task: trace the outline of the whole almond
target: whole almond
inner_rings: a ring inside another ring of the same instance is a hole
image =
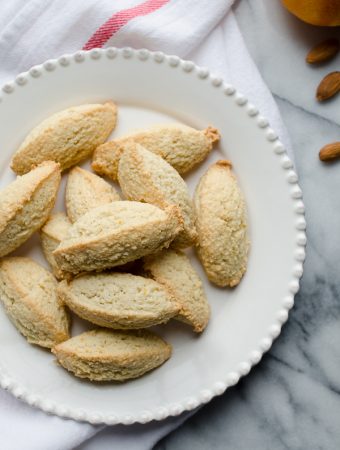
[[[310,64],[317,64],[331,59],[336,56],[340,48],[340,44],[337,38],[330,38],[318,44],[311,49],[308,53],[306,57],[306,62]]]
[[[321,150],[320,149],[319,156],[320,160],[326,162],[333,160],[340,157],[340,142],[336,142],[325,145]]]
[[[330,73],[323,78],[318,87],[316,92],[316,96],[317,100],[321,102],[326,100],[334,96],[339,92],[340,88],[340,73],[339,71],[335,71]]]

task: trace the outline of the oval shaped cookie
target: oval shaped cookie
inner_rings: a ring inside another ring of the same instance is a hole
[[[9,317],[18,330],[25,336],[29,343],[49,348],[69,338],[69,319],[64,307],[59,304],[57,294],[57,283],[53,276],[45,269],[34,261],[29,258],[23,257],[9,257],[3,259],[0,263],[0,298],[4,306]]]
[[[180,310],[175,319],[191,325],[195,332],[202,332],[207,325],[210,317],[210,308],[204,290],[202,282],[195,270],[191,264],[189,258],[182,252],[169,249],[154,255],[150,255],[144,258],[144,272],[165,287],[174,297],[180,306]]]
[[[116,329],[129,329],[144,328],[166,322],[178,313],[180,308],[170,293],[155,281],[139,276],[126,273],[103,273],[101,274],[87,274],[74,279],[68,283],[64,281],[59,284],[58,291],[59,298],[74,312],[79,316],[99,326]]]
[[[90,172],[79,167],[75,167],[69,172],[66,188],[65,198],[67,214],[71,222],[75,222],[80,217],[90,210],[101,205],[120,200],[120,196],[112,186],[100,177]]]
[[[192,201],[189,196],[187,185],[174,168],[158,155],[151,153],[140,145],[133,143],[127,146],[119,162],[118,179],[123,193],[127,199],[145,202],[153,204],[163,209],[173,204],[178,207],[183,219],[183,229],[171,245],[177,248],[183,248],[188,247],[194,244],[197,238]]]
[[[188,172],[205,159],[211,151],[214,143],[218,142],[220,137],[217,128],[209,127],[203,130],[199,130],[180,124],[168,124],[164,125],[158,125],[142,131],[128,135],[101,145],[94,152],[92,167],[97,173],[107,176],[116,181],[118,174],[118,164],[126,144],[137,143],[141,145],[151,152],[159,155],[177,170],[182,175]]]
[[[61,171],[76,164],[82,160],[90,156],[97,146],[104,143],[114,128],[116,123],[117,108],[113,102],[108,102],[104,104],[86,104],[66,109],[51,116],[43,121],[30,132],[13,156],[11,163],[11,168],[18,174],[23,174],[31,170],[32,166],[36,165],[44,161],[50,160],[60,163]]]
[[[181,229],[181,218],[176,207],[172,207],[162,210],[152,205],[144,203],[124,201],[119,201],[98,207],[88,212],[72,225],[66,237],[53,253],[60,268],[73,273],[78,273],[82,271],[99,271],[126,263],[169,246],[172,241]]]
[[[195,192],[194,201],[197,219],[196,223],[198,234],[197,252],[200,259],[210,281],[222,287],[227,286],[233,287],[239,283],[246,270],[249,246],[247,216],[245,201],[236,179],[231,170],[231,165],[230,161],[221,160],[211,166],[200,180]]]
[[[76,376],[82,378],[87,378],[93,381],[122,381],[138,377],[164,363],[171,355],[172,350],[171,346],[155,334],[145,330],[127,331],[116,331],[101,329],[97,329],[80,334],[54,347],[52,351],[61,365]]]
[[[22,244],[36,231],[42,226],[47,219],[54,205],[61,178],[59,165],[51,161],[49,161],[41,164],[27,174],[19,177],[0,192],[0,256],[4,256],[16,249]]]
[[[46,259],[50,265],[53,273],[56,278],[59,279],[69,278],[70,274],[61,270],[58,266],[56,262],[54,257],[53,252],[59,245],[61,241],[65,238],[70,227],[71,223],[68,218],[65,214],[60,212],[61,213],[52,214],[41,229],[40,234],[42,246],[43,251]]]

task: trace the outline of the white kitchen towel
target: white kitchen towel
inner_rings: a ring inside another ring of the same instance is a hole
[[[126,46],[159,50],[195,61],[199,65],[205,66],[228,82],[233,84],[257,106],[268,119],[288,149],[290,148],[288,137],[274,101],[249,55],[231,9],[233,0],[125,0],[74,0],[67,2],[60,0],[11,0],[11,2],[2,2],[0,12],[0,84],[10,80],[20,72],[28,70],[31,66],[60,55],[95,46]],[[102,427],[49,416],[22,403],[0,389],[0,422],[1,450],[64,450],[78,447],[82,450],[124,449],[139,450],[149,449],[163,436],[178,426],[188,417],[188,413],[179,417],[145,425]]]

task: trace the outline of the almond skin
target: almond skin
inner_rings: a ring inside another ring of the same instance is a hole
[[[333,160],[340,157],[340,141],[332,143],[326,145],[320,150],[319,155],[320,160],[326,162]]]
[[[321,102],[326,100],[334,96],[339,92],[340,88],[340,73],[339,71],[335,71],[330,73],[323,78],[319,85],[317,89],[316,96],[317,100]]]
[[[334,38],[330,38],[318,44],[311,49],[308,53],[306,57],[306,62],[310,64],[316,64],[328,61],[335,57],[339,50],[340,46],[338,39]]]

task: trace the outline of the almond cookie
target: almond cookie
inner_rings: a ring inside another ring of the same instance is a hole
[[[64,281],[59,284],[58,293],[60,300],[79,316],[99,326],[116,329],[129,329],[144,328],[166,322],[178,313],[180,308],[172,296],[164,287],[153,280],[139,276],[126,273],[102,273],[100,274],[86,274],[74,279],[68,283]]]
[[[117,180],[119,160],[124,150],[125,145],[133,142],[138,143],[151,152],[159,155],[177,170],[182,175],[188,172],[205,159],[212,150],[214,143],[218,142],[220,138],[218,130],[212,127],[208,127],[203,130],[199,130],[180,124],[167,124],[152,127],[149,129],[125,136],[101,145],[95,150],[93,159],[92,168],[98,173],[109,177],[114,180]]]
[[[90,172],[79,167],[75,167],[69,172],[66,188],[65,198],[67,214],[72,223],[91,209],[99,206],[105,204],[120,200],[120,196],[112,186],[100,177]]]
[[[172,241],[181,230],[181,218],[176,207],[172,207],[162,210],[150,204],[136,202],[120,201],[97,207],[78,219],[70,228],[66,237],[53,253],[59,266],[63,270],[74,273],[85,271],[99,271],[126,263],[169,246]]]
[[[97,146],[105,142],[116,125],[117,106],[112,102],[108,102],[104,104],[86,104],[66,109],[51,116],[43,121],[30,132],[14,155],[11,162],[11,167],[13,171],[20,175],[30,171],[32,167],[44,161],[51,160],[59,163],[62,170],[72,166],[89,157]]]
[[[40,234],[43,251],[46,259],[50,265],[53,273],[56,278],[60,280],[60,279],[69,278],[70,274],[61,270],[58,266],[56,262],[54,257],[53,252],[59,245],[61,241],[65,238],[70,227],[71,223],[68,218],[65,214],[60,212],[60,213],[53,214],[49,217],[47,221],[41,229]]]
[[[164,363],[171,355],[172,347],[155,334],[145,330],[127,331],[115,331],[104,329],[97,329],[80,334],[54,347],[53,351],[60,365],[78,377],[85,378],[95,381],[122,381],[139,377]]]
[[[131,143],[126,148],[119,162],[118,177],[122,191],[126,198],[132,200],[145,202],[153,204],[163,209],[171,205],[177,206],[183,219],[183,231],[177,236],[172,245],[177,248],[183,248],[188,247],[194,244],[197,238],[193,208],[192,202],[189,196],[187,185],[174,168],[158,155],[150,152],[139,144]]]
[[[195,332],[202,332],[208,324],[210,313],[210,308],[204,290],[202,282],[198,275],[191,264],[189,259],[183,252],[171,250],[165,250],[155,255],[151,255],[144,258],[144,269],[145,273],[169,290],[180,306],[180,310],[178,314],[175,318],[192,326]]]
[[[227,286],[233,287],[239,283],[246,270],[249,246],[247,216],[245,201],[236,179],[231,170],[231,162],[221,160],[211,166],[203,176],[197,186],[194,199],[197,221],[198,241],[197,252],[200,259],[210,281],[222,287]]]
[[[29,343],[38,345],[44,347],[50,348],[59,343],[69,339],[69,319],[64,307],[59,304],[57,294],[57,283],[53,276],[45,269],[34,261],[29,258],[21,257],[9,257],[3,259],[0,263],[0,298],[4,306],[9,317],[18,330],[25,336]]]
[[[27,174],[20,176],[6,187],[0,191],[0,256],[4,256],[16,249],[22,244],[36,231],[42,226],[47,219],[54,205],[61,178],[59,165],[52,161],[48,161],[41,164]]]

